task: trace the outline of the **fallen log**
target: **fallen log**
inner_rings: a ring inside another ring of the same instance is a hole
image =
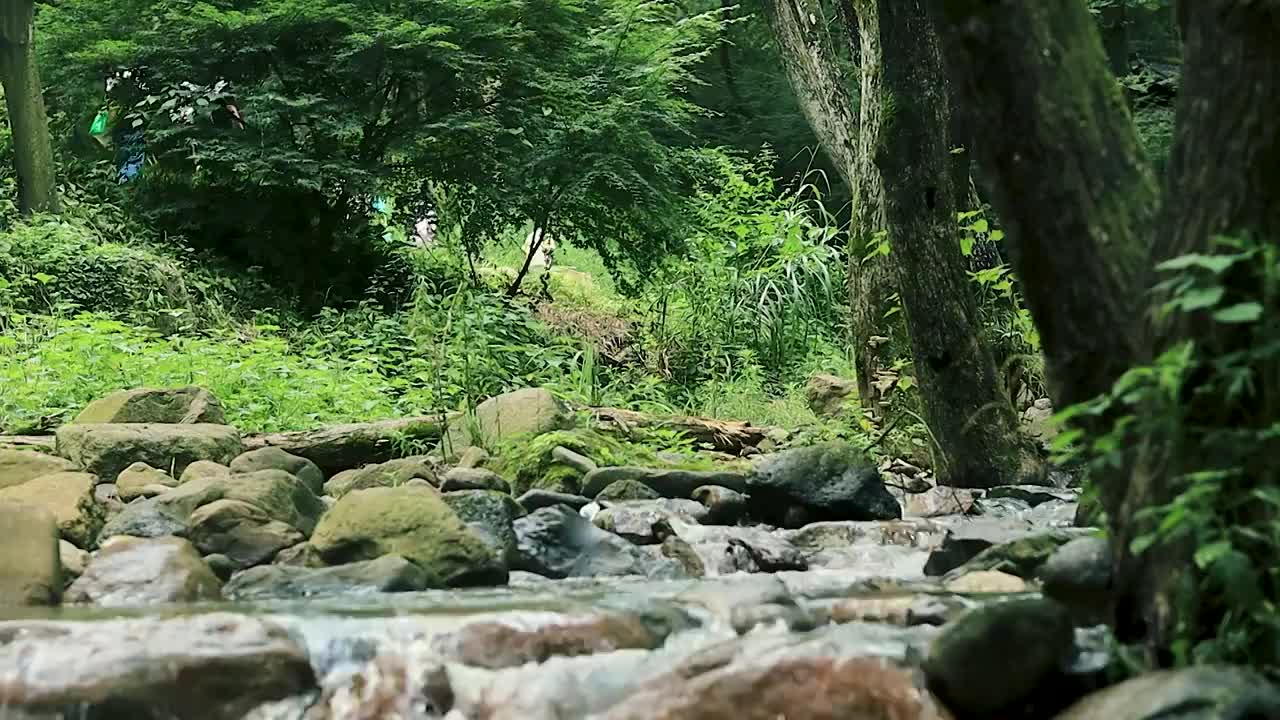
[[[327,475],[369,464],[379,463],[414,453],[408,444],[439,440],[448,423],[455,422],[460,416],[457,412],[442,416],[424,416],[364,423],[353,423],[330,426],[313,430],[263,434],[249,434],[244,437],[244,446],[246,451],[269,447],[275,447],[295,455],[311,460]]]
[[[658,428],[674,430],[683,433],[698,443],[710,446],[714,450],[739,455],[745,448],[758,446],[775,428],[767,426],[754,426],[749,423],[688,416],[662,416],[615,408],[602,408],[580,407],[575,409],[588,412],[602,430],[631,436],[633,428]]]

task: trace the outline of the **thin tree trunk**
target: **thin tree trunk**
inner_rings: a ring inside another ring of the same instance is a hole
[[[883,108],[880,103],[883,71],[878,12],[875,0],[853,0],[843,6],[846,35],[858,61],[860,90],[859,99],[858,141],[852,191],[852,220],[850,233],[849,284],[851,296],[851,340],[854,346],[860,396],[865,407],[880,417],[881,392],[874,383],[879,375],[893,366],[896,360],[905,356],[908,343],[906,328],[900,313],[894,314],[897,280],[887,256],[867,251],[877,247],[886,232],[883,179],[874,162],[874,151],[880,142]],[[849,26],[848,12],[853,13],[856,26]]]
[[[912,345],[915,374],[920,384],[922,409],[937,446],[936,468],[940,484],[967,487],[986,487],[1019,483],[1026,457],[1028,469],[1034,466],[1009,402],[999,385],[991,353],[979,337],[976,302],[959,245],[953,158],[949,136],[951,124],[949,98],[937,41],[923,0],[879,0],[880,39],[885,52],[883,95],[891,111],[885,117],[875,161],[883,177],[891,250]]]
[[[845,77],[840,69],[831,24],[818,0],[765,0],[766,14],[782,55],[787,75],[810,126],[852,192],[853,210],[850,230],[848,287],[851,307],[850,336],[862,406],[879,416],[881,395],[875,384],[878,375],[900,357],[905,335],[900,320],[890,316],[896,285],[884,257],[865,258],[870,243],[883,228],[883,194],[878,173],[873,166],[869,154],[879,128],[878,108],[868,107],[865,99],[857,112]],[[860,55],[863,99],[869,90],[878,87],[880,70],[879,41],[852,43],[854,29],[847,27],[851,5],[834,21]],[[876,28],[873,15],[867,19],[867,28]]]
[[[1150,272],[1147,235],[1157,215],[1157,189],[1120,89],[1108,69],[1095,22],[1081,0],[964,2],[931,0],[941,27],[946,66],[961,95],[967,125],[975,135],[974,151],[991,186],[991,201],[1007,231],[1007,248],[1043,342],[1053,401],[1061,408],[1101,395],[1143,352],[1137,333],[1145,309],[1141,298]]]
[[[12,129],[15,167],[19,186],[19,209],[24,214],[39,212],[57,212],[59,208],[56,186],[52,148],[34,45],[34,0],[7,0],[0,12],[0,79],[3,83],[10,125]]]
[[[1126,0],[1115,0],[1114,3],[1102,9],[1099,18],[1102,29],[1103,41],[1110,69],[1119,78],[1129,73],[1130,46],[1128,13]]]

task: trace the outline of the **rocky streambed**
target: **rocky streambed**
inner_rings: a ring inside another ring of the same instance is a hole
[[[1109,579],[1104,547],[1089,528],[1073,527],[1079,493],[1068,482],[971,490],[934,487],[926,470],[898,461],[877,467],[845,444],[752,449],[708,466],[613,464],[621,451],[601,439],[581,440],[566,409],[544,391],[523,391],[482,405],[477,430],[518,439],[526,461],[507,465],[458,436],[429,454],[354,464],[349,458],[383,448],[367,427],[323,434],[323,445],[247,449],[238,432],[223,424],[218,401],[197,388],[133,391],[102,399],[59,432],[54,453],[0,451],[0,718],[516,720],[730,718],[745,720],[988,718],[1273,718],[1280,705],[1271,686],[1243,669],[1211,668],[1143,676],[1111,687],[1114,656],[1104,620]]]

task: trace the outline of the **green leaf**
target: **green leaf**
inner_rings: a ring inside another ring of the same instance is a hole
[[[1214,320],[1223,323],[1235,324],[1255,322],[1262,316],[1263,308],[1260,303],[1248,302],[1231,306],[1218,311],[1213,314]]]
[[[989,224],[988,220],[984,218],[980,218],[972,224],[971,229],[976,232],[981,233],[986,233],[989,229]]]
[[[1220,274],[1229,268],[1238,261],[1245,257],[1241,255],[1217,255],[1187,254],[1162,262],[1156,268],[1163,271],[1171,271],[1184,270],[1197,267],[1208,270],[1216,274]]]
[[[960,243],[961,245],[962,255],[968,257],[972,255],[974,240],[971,236],[961,237]]]
[[[1219,560],[1223,556],[1232,551],[1232,544],[1228,541],[1220,541],[1200,547],[1194,554],[1194,560],[1197,567],[1203,570],[1209,567]]]
[[[1193,289],[1183,293],[1180,299],[1181,306],[1188,311],[1200,310],[1216,305],[1226,293],[1222,287],[1210,287]]]
[[[36,281],[43,285],[47,285],[54,280],[53,276],[46,274],[42,272],[38,272],[32,276]]]

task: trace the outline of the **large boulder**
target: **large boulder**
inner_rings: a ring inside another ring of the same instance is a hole
[[[437,462],[429,456],[412,456],[344,471],[335,475],[324,484],[324,493],[332,497],[339,498],[351,491],[379,487],[393,487],[405,484],[414,479],[422,479],[433,485],[438,484],[437,471]]]
[[[1028,698],[1068,657],[1074,647],[1074,632],[1069,612],[1053,601],[1038,599],[1021,599],[982,606],[971,610],[947,625],[934,641],[924,665],[930,688],[961,716],[979,718],[998,717]]]
[[[856,382],[828,374],[816,374],[810,378],[805,389],[806,399],[811,410],[817,415],[832,417],[839,415],[847,403],[850,396],[856,396],[857,388]]]
[[[450,427],[442,445],[448,454],[456,456],[468,447],[499,442],[518,436],[534,436],[557,430],[568,429],[573,426],[573,419],[568,407],[545,388],[526,388],[487,399],[476,407],[473,423],[471,418],[459,419]]]
[[[498,585],[507,582],[507,570],[483,539],[467,526],[434,489],[428,486],[405,485],[399,487],[358,490],[345,495],[324,515],[311,538],[311,543],[329,563],[338,564],[374,559],[389,554],[401,555],[419,566],[430,575],[434,586]]]
[[[310,488],[314,493],[319,494],[323,491],[325,479],[319,467],[310,460],[294,455],[275,447],[264,447],[241,454],[230,462],[229,470],[234,473],[246,474],[266,470],[282,470],[295,476]]]
[[[218,554],[226,557],[230,567],[239,570],[270,561],[280,551],[303,542],[305,538],[303,532],[294,526],[274,518],[258,506],[242,500],[221,499],[200,507],[189,517],[189,538],[204,555]]]
[[[239,614],[211,613],[169,618],[152,617],[84,622],[13,621],[0,623],[0,665],[9,670],[0,686],[0,706],[7,709],[58,710],[69,706],[86,717],[137,718],[188,718],[202,720],[239,720],[258,704],[297,695],[314,687],[315,680],[307,651],[287,630],[264,619]]]
[[[518,551],[513,522],[527,513],[508,493],[484,490],[466,490],[445,493],[442,498],[458,516],[469,527],[492,549],[505,566],[509,566],[516,561]]]
[[[1032,579],[1058,548],[1088,532],[1073,528],[1058,528],[1043,531],[1031,532],[1014,540],[987,548],[963,564],[962,569],[951,571],[955,573],[985,570],[997,570],[1027,579]],[[926,566],[926,574],[930,574],[931,567]]]
[[[225,424],[224,411],[219,400],[207,390],[199,387],[188,386],[167,389],[143,388],[116,392],[92,402],[75,418],[74,423],[148,423],[171,424]]]
[[[620,536],[637,545],[657,544],[661,542],[660,531],[663,522],[678,521],[694,524],[699,523],[707,514],[706,508],[696,501],[686,499],[660,498],[652,500],[634,500],[610,504],[592,517],[591,522],[597,527]]]
[[[666,558],[649,553],[618,536],[600,529],[565,505],[556,505],[541,508],[515,521],[514,527],[518,541],[520,559],[517,568],[552,578],[637,575],[661,578],[683,575],[677,563]]]
[[[0,502],[0,537],[5,538],[0,544],[0,607],[56,604],[61,597],[62,585],[57,520],[49,510],[12,502]]]
[[[1246,668],[1199,666],[1179,670],[1155,672],[1139,676],[1089,695],[1057,716],[1054,720],[1172,720],[1238,720],[1280,718],[1280,690],[1260,674]]]
[[[88,603],[109,607],[124,607],[183,602],[194,602],[221,599],[221,583],[190,542],[179,537],[149,539],[119,538],[109,543],[93,557],[81,576],[67,590],[65,601],[69,603]]]
[[[51,512],[56,519],[61,536],[80,547],[91,548],[96,542],[99,532],[106,520],[106,508],[95,501],[94,492],[98,477],[88,473],[62,472],[43,476],[19,485],[0,490],[0,503],[19,503],[43,508]]]
[[[639,500],[650,500],[660,498],[660,494],[647,485],[631,479],[625,479],[616,481],[607,486],[594,497],[597,502],[617,502]]]
[[[69,424],[56,431],[57,453],[99,476],[103,482],[114,482],[119,473],[136,461],[171,472],[171,476],[180,477],[188,465],[199,460],[208,460],[225,465],[241,453],[242,446],[240,434],[233,427],[212,424]]]
[[[145,463],[138,462],[131,465],[121,472],[115,482],[119,498],[124,501],[128,502],[140,497],[152,497],[178,485],[178,481],[163,471],[153,468]]]
[[[63,458],[55,457],[32,451],[7,449],[0,449],[0,490],[25,483],[40,476],[63,472],[73,472],[78,469],[75,464]]]
[[[792,508],[802,510],[798,517],[808,522],[842,520],[889,520],[902,518],[902,508],[884,484],[877,468],[863,453],[847,443],[832,442],[777,453],[760,459],[747,479],[747,491],[751,497],[752,514],[774,525],[794,527],[802,526]]]
[[[278,564],[251,568],[233,576],[225,588],[226,595],[233,600],[292,599],[324,595],[356,594],[376,592],[409,592],[425,590],[432,584],[430,575],[417,565],[397,555],[385,555],[377,559],[324,568],[311,568],[303,566]]]

